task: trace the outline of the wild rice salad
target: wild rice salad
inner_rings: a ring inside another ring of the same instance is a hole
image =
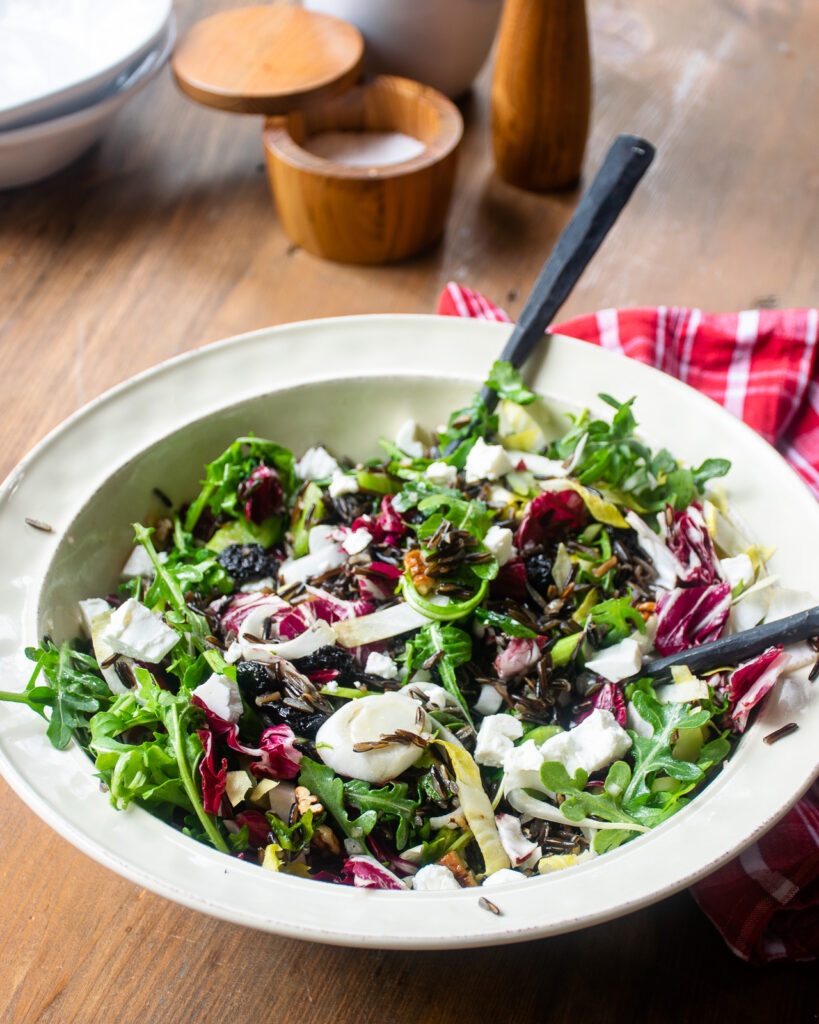
[[[379,461],[354,465],[318,445],[300,455],[255,436],[240,438],[206,468],[202,489],[193,501],[135,527],[136,543],[117,593],[80,602],[87,638],[27,651],[37,666],[25,692],[1,694],[48,715],[48,736],[58,748],[74,739],[88,753],[116,809],[136,803],[202,842],[273,871],[358,887],[429,890],[491,885],[563,869],[631,841],[683,808],[719,771],[753,710],[789,665],[781,647],[701,679],[682,667],[663,685],[641,676],[642,663],[759,623],[774,600],[763,549],[750,544],[731,520],[712,480],[730,468],[721,458],[688,469],[663,450],[654,454],[635,436],[632,403],[599,396],[615,410],[610,422],[579,414],[561,438],[546,438],[538,401],[508,364],[497,363],[487,384],[500,394],[499,415],[490,415],[479,396],[430,436],[408,422]]]

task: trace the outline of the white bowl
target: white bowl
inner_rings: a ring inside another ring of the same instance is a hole
[[[73,163],[105,134],[119,111],[157,75],[170,56],[175,38],[175,21],[171,18],[157,47],[150,52],[115,92],[101,101],[70,114],[24,127],[0,132],[0,190],[33,183],[49,176]]]
[[[22,126],[64,115],[99,101],[114,88],[116,81],[128,76],[163,39],[172,10],[172,0],[4,0],[0,5],[0,129]]]
[[[365,41],[365,66],[370,73],[395,75],[416,80],[433,87],[455,99],[467,91],[487,58],[495,36],[503,0],[364,0],[302,0],[306,9],[335,16],[353,24],[361,31]]]
[[[4,541],[4,578],[0,593],[0,675],[6,688],[22,688],[31,670],[21,651],[48,630],[59,640],[77,629],[76,600],[109,590],[133,538],[129,524],[150,511],[153,486],[164,489],[176,503],[194,492],[204,462],[249,429],[301,450],[316,439],[361,459],[377,452],[376,436],[391,435],[408,415],[433,426],[470,394],[508,337],[505,325],[445,318],[386,316],[308,322],[257,332],[188,354],[141,375],[91,403],[38,445],[0,489],[0,527]],[[274,874],[207,849],[137,808],[117,813],[100,792],[91,764],[78,748],[57,752],[47,743],[44,722],[21,705],[5,705],[0,716],[0,768],[23,800],[70,842],[129,879],[179,902],[230,921],[303,939],[376,947],[464,947],[531,939],[604,921],[658,900],[708,873],[760,836],[805,790],[818,770],[819,690],[802,677],[788,680],[773,692],[724,771],[696,801],[651,833],[574,869],[490,890],[503,916],[487,913],[478,903],[480,892],[403,893],[361,890]],[[735,462],[728,479],[733,503],[756,539],[779,547],[770,565],[785,584],[810,590],[819,570],[819,553],[809,539],[819,531],[819,506],[797,477],[763,440],[708,399],[652,369],[580,342],[554,337],[531,367],[530,380],[556,407],[598,406],[597,392],[639,397],[635,408],[645,437],[697,465],[705,456],[726,456]],[[801,729],[771,747],[762,742],[764,735],[793,719]],[[26,526],[25,516],[47,521],[55,530],[49,535]]]

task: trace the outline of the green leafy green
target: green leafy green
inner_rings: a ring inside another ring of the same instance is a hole
[[[299,778],[299,785],[304,786],[319,799],[325,809],[329,812],[346,836],[360,840],[371,832],[377,821],[377,812],[373,810],[366,810],[357,818],[351,819],[344,806],[344,784],[331,768],[303,756]]]
[[[579,821],[586,817],[592,816],[608,822],[639,824],[623,807],[623,796],[631,777],[629,766],[623,761],[618,761],[610,766],[602,791],[585,790],[589,775],[579,767],[572,779],[561,762],[544,762],[540,771],[541,780],[546,789],[567,796],[560,807],[561,812],[573,821]]]
[[[452,625],[444,626],[436,622],[421,629],[418,633],[407,645],[405,651],[407,674],[418,668],[427,660],[440,652],[441,656],[435,664],[444,687],[457,701],[469,723],[472,722],[466,702],[458,684],[455,669],[470,660],[472,655],[472,640],[468,633]]]
[[[519,638],[534,638],[539,634],[508,615],[480,607],[475,610],[475,617],[479,622],[493,627],[508,636]]]
[[[243,517],[240,500],[237,493],[240,485],[262,464],[277,470],[286,496],[292,494],[295,484],[295,473],[293,456],[291,451],[273,442],[249,436],[239,438],[216,459],[206,466],[202,489],[199,495],[188,509],[184,527],[191,532],[206,507],[215,515],[224,514],[237,519]]]
[[[424,866],[439,861],[445,854],[462,849],[470,843],[473,838],[473,833],[469,830],[441,829],[432,840],[422,842],[421,864]]]
[[[46,638],[41,648],[28,648],[25,652],[27,658],[37,663],[25,689],[21,692],[0,692],[0,700],[26,704],[45,718],[45,708],[50,708],[47,735],[55,749],[65,749],[76,730],[87,730],[90,720],[94,714],[111,703],[113,696],[105,680],[100,676],[96,660],[67,641],[58,647]],[[46,682],[37,684],[42,676]]]
[[[414,816],[420,803],[407,796],[408,783],[391,782],[379,789],[374,789],[369,783],[355,779],[343,784],[345,796],[348,802],[362,811],[373,811],[380,817],[393,818],[397,819],[396,845],[398,850],[404,849],[407,845],[413,825]]]
[[[271,812],[267,813],[266,817],[271,830],[276,835],[276,841],[281,848],[294,856],[310,845],[317,823],[314,819],[313,811],[308,808],[291,827]]]
[[[510,400],[520,405],[525,405],[534,401],[538,397],[523,384],[520,372],[512,366],[511,362],[498,360],[493,364],[488,378],[485,383],[488,388],[498,393],[500,399]]]
[[[548,454],[554,458],[567,459],[581,451],[572,473],[582,485],[602,485],[618,493],[639,512],[659,511],[669,504],[677,510],[683,510],[709,479],[725,475],[731,466],[725,459],[709,459],[695,469],[680,466],[666,449],[655,453],[633,435],[637,424],[631,409],[635,397],[622,404],[607,394],[600,394],[600,398],[616,410],[610,425],[603,420],[591,420],[587,411],[572,419],[574,425],[566,434],[551,445]]]
[[[595,625],[608,627],[605,638],[606,645],[615,643],[626,638],[636,629],[641,633],[645,633],[646,628],[642,616],[631,604],[631,593],[619,598],[613,598],[596,604],[591,610],[590,614]]]

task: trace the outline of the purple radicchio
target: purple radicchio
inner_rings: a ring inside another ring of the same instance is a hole
[[[250,765],[250,771],[258,777],[265,777],[277,780],[295,778],[299,773],[303,754],[294,747],[295,734],[287,724],[281,724],[265,729],[262,733],[260,740],[260,760]]]
[[[358,570],[356,576],[359,589],[362,598],[372,600],[386,600],[394,597],[395,587],[395,581],[401,577],[401,570],[396,566],[381,562],[375,561]]]
[[[791,659],[781,646],[773,646],[755,658],[738,666],[728,677],[728,691],[731,707],[731,718],[734,731],[741,732],[745,730],[751,710],[758,705],[772,688],[782,673],[787,670]]]
[[[221,626],[226,633],[238,633],[243,622],[256,608],[268,607],[272,616],[277,610],[285,611],[290,607],[287,603],[275,595],[261,591],[255,591],[246,593],[238,593],[226,602],[220,599],[209,607],[219,616]]]
[[[544,492],[533,499],[526,508],[520,525],[515,535],[515,545],[519,551],[555,540],[566,528],[579,529],[586,522],[586,510],[584,500],[576,491],[568,490]]]
[[[583,721],[596,709],[611,711],[620,727],[626,727],[626,706],[621,685],[607,682],[599,690],[588,696],[592,706],[579,713],[575,719],[576,725]]]
[[[714,550],[711,538],[700,506],[695,503],[685,510],[672,514],[668,530],[667,545],[669,549],[677,558],[681,566],[680,583],[692,585],[707,585],[724,582],[724,575]]]
[[[533,639],[513,638],[507,646],[495,659],[493,666],[499,678],[505,680],[521,675],[534,665],[540,658],[540,653],[546,638],[538,637]]]
[[[236,815],[234,819],[225,822],[226,827],[231,830],[230,826],[234,821],[239,830],[245,825],[248,829],[248,838],[251,845],[257,848],[262,848],[267,845],[270,838],[270,826],[264,814],[257,810],[246,810]]]
[[[284,508],[284,493],[279,475],[276,471],[265,465],[259,465],[238,488],[237,496],[244,504],[245,519],[259,524],[273,515],[281,513]]]
[[[661,593],[656,604],[657,618],[656,649],[662,656],[680,652],[718,638],[722,633],[729,615],[731,600],[731,587],[726,582],[704,586],[692,586]]]
[[[231,749],[257,759],[249,766],[251,772],[258,777],[266,777],[278,780],[294,778],[299,773],[302,753],[294,747],[295,734],[289,726],[282,724],[265,729],[261,735],[259,748],[248,747],[240,742],[238,736],[238,725],[222,718],[210,710],[198,696],[192,696],[191,703],[203,710],[206,718],[209,732],[216,738],[224,737],[226,743]]]
[[[407,890],[407,885],[398,876],[378,862],[375,858],[367,855],[355,855],[345,860],[342,872],[342,876],[346,879],[352,878],[354,886],[363,888],[397,890]]]
[[[204,755],[199,765],[199,770],[202,781],[203,808],[207,814],[216,815],[220,813],[221,801],[226,788],[227,760],[223,758],[219,770],[215,766],[213,756],[214,738],[212,732],[208,729],[197,730],[197,735],[202,743]]]
[[[524,561],[517,556],[500,567],[497,577],[490,584],[490,596],[494,599],[510,598],[518,601],[526,599],[528,595],[527,586],[527,574]]]
[[[374,543],[378,545],[395,545],[408,532],[408,528],[399,515],[393,508],[393,495],[386,495],[382,498],[381,510],[377,516],[363,515],[354,520],[351,529],[354,531],[361,528],[368,530],[372,535]]]

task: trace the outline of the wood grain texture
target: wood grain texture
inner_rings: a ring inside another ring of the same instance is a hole
[[[331,97],[348,88],[359,77],[363,55],[363,38],[355,27],[338,19],[292,6],[245,6],[207,17],[193,25],[177,44],[172,61],[172,70],[178,85],[191,98],[204,105],[238,113],[282,114]]]
[[[494,174],[488,123],[490,67],[464,110],[467,124],[447,231],[439,247],[403,264],[372,268],[326,263],[290,245],[273,210],[264,173],[259,122],[207,110],[185,101],[166,72],[126,109],[102,145],[70,171],[25,191],[0,194],[0,477],[53,426],[103,390],[158,361],[230,334],[296,319],[361,312],[429,312],[447,279],[477,287],[515,314],[577,199],[576,191],[536,196],[507,185]],[[811,965],[781,965],[755,971],[735,959],[686,893],[618,921],[559,938],[504,949],[431,954],[347,951],[287,941],[219,923],[140,890],[82,855],[42,824],[0,780],[0,935],[0,1021],[4,1024],[177,1024],[181,1021],[241,1024],[280,1020],[295,1024],[461,1024],[466,1020],[619,1024],[625,1020],[698,1024],[767,1020],[806,1023],[817,1019],[815,972]],[[585,173],[594,171],[614,134],[631,129],[658,144],[658,158],[563,310],[566,317],[614,305],[678,304],[720,311],[762,305],[811,306],[819,293],[819,182],[815,129],[819,107],[819,6],[806,0],[589,0],[596,96]],[[180,27],[228,5],[211,0],[177,0]],[[196,394],[179,396],[195,412]]]
[[[580,175],[589,127],[591,99],[591,74],[588,29],[585,0],[505,0],[500,26],[491,95],[492,139],[497,171],[504,180],[525,189],[544,190],[574,185]]]
[[[396,261],[415,254],[439,239],[444,230],[453,189],[458,145],[463,135],[463,122],[457,107],[439,92],[405,78],[380,76],[320,106],[267,121],[263,136],[269,180],[282,226],[293,241],[315,255],[342,262],[374,264]],[[380,168],[356,167],[314,157],[301,147],[308,137],[327,131],[358,131],[400,132],[423,142],[426,150],[410,160]]]

